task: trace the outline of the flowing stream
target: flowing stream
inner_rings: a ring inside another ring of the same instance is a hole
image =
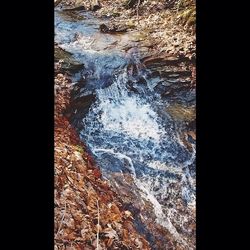
[[[162,77],[155,73],[155,69],[142,65],[141,60],[145,49],[139,41],[140,33],[135,31],[130,33],[113,35],[99,33],[99,24],[108,21],[99,19],[86,12],[65,12],[58,9],[55,13],[55,41],[59,47],[66,51],[79,64],[78,70],[71,72],[72,80],[75,88],[72,95],[71,120],[79,132],[81,138],[95,158],[102,171],[104,177],[110,182],[122,199],[124,194],[131,198],[124,198],[124,202],[139,209],[141,214],[136,216],[138,223],[138,229],[147,236],[148,240],[152,242],[157,239],[149,236],[150,228],[149,223],[154,222],[169,233],[178,244],[184,249],[195,249],[194,230],[191,225],[195,224],[195,177],[195,140],[187,133],[195,129],[190,116],[195,106],[195,90],[179,88],[181,80],[173,74],[168,76]],[[169,249],[163,244],[162,248],[155,248],[152,243],[152,249]],[[172,91],[173,95],[163,95],[168,91]],[[147,229],[139,229],[143,227]]]

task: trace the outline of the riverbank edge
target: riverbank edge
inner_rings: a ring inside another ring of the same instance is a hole
[[[55,224],[54,231],[55,249],[98,249],[115,249],[109,247],[120,247],[118,248],[130,247],[133,249],[150,249],[149,244],[135,229],[131,212],[123,209],[123,204],[112,190],[108,182],[104,180],[98,167],[86,150],[85,146],[80,140],[75,130],[70,124],[68,120],[63,114],[69,103],[70,93],[71,89],[70,80],[57,69],[55,72],[55,96],[54,119],[54,168],[55,173],[54,186],[54,200],[55,204],[54,215],[54,220]]]

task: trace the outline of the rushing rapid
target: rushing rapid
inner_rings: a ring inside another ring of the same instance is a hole
[[[116,171],[123,173],[129,171],[132,175],[135,183],[141,195],[147,199],[153,204],[154,210],[158,223],[165,227],[179,239],[181,239],[175,228],[171,222],[171,213],[173,213],[174,208],[164,211],[164,205],[160,203],[169,196],[171,202],[174,206],[174,198],[177,194],[181,194],[182,199],[186,202],[187,206],[193,206],[195,203],[195,180],[190,174],[188,166],[194,163],[195,155],[195,150],[189,152],[181,142],[178,136],[178,132],[174,128],[174,121],[169,117],[164,120],[157,114],[157,109],[162,108],[162,103],[157,94],[155,98],[153,93],[150,95],[130,92],[126,86],[129,80],[127,72],[123,71],[114,76],[114,81],[110,87],[96,90],[97,98],[96,102],[92,105],[87,115],[83,118],[84,128],[81,132],[81,137],[88,145],[90,149],[94,154],[99,164],[102,168],[106,178],[109,179],[109,173]]]

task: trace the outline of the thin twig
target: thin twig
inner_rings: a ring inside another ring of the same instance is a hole
[[[97,201],[97,205],[98,217],[97,232],[97,246],[96,250],[99,250],[99,235],[100,221],[99,205],[98,199]]]
[[[58,230],[56,234],[55,239],[56,239],[61,229],[62,224],[66,213],[66,201],[65,203],[65,208],[64,213],[61,220]]]

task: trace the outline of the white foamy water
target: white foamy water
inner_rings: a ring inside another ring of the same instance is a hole
[[[81,36],[78,40],[76,37],[75,41],[69,42],[71,43],[66,43],[61,45],[61,48],[65,49],[65,50],[77,53],[79,53],[83,50],[91,50],[91,47],[92,45],[95,41],[96,40],[90,37]]]
[[[181,174],[183,173],[182,169],[168,165],[165,163],[158,161],[152,161],[148,163],[148,166],[151,168],[158,170],[168,171],[175,174]]]
[[[175,238],[178,241],[187,247],[187,243],[183,240],[181,236],[173,225],[171,221],[166,215],[163,211],[162,206],[157,199],[154,192],[153,193],[152,188],[155,186],[149,182],[141,179],[137,179],[135,170],[132,159],[124,154],[114,152],[114,150],[110,149],[105,149],[97,148],[99,149],[94,149],[93,153],[97,154],[100,153],[109,153],[115,156],[119,159],[124,159],[128,161],[130,168],[130,169],[133,174],[132,176],[136,185],[142,193],[142,196],[146,199],[152,203],[155,215],[156,215],[156,222],[164,227],[168,229],[168,230]]]
[[[128,92],[124,87],[125,83],[124,79],[126,79],[126,71],[117,79],[117,84],[114,84],[109,87],[105,89],[98,90],[97,93],[100,102],[98,108],[102,111],[100,117],[100,121],[103,126],[107,131],[111,131],[119,133],[123,133],[128,135],[137,139],[145,139],[152,138],[157,141],[160,141],[161,137],[164,133],[164,132],[160,127],[157,122],[157,114],[152,109],[148,103],[141,103],[141,100],[136,96],[129,96]]]
[[[187,246],[187,243],[186,242],[177,231],[170,219],[163,211],[162,206],[157,199],[154,193],[148,187],[147,182],[143,182],[137,179],[136,184],[138,187],[143,193],[144,197],[148,200],[153,204],[154,212],[156,216],[156,222],[164,227],[168,229],[169,232],[173,235],[176,240],[186,246]]]

